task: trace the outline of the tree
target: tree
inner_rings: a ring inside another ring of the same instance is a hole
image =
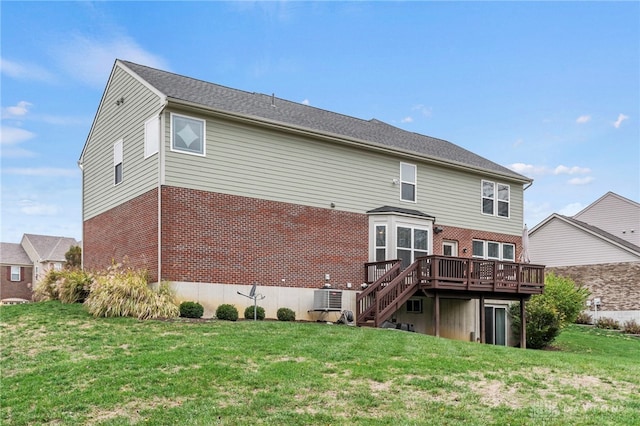
[[[548,273],[545,277],[545,286],[543,294],[532,296],[525,306],[527,347],[535,349],[541,349],[549,345],[567,325],[575,322],[578,316],[582,311],[589,296],[588,289],[576,285],[574,281],[566,277],[557,276],[553,273]],[[519,339],[521,322],[519,302],[510,306],[510,314],[512,318],[512,328],[515,334]]]
[[[77,268],[81,267],[82,259],[82,250],[80,246],[75,245],[70,247],[70,249],[65,253],[66,265],[67,268]]]

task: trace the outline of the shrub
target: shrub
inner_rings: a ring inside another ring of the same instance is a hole
[[[264,308],[263,308],[259,306],[255,307],[255,318],[259,320],[264,320],[265,316],[265,312]],[[245,309],[244,314],[244,318],[247,319],[253,320],[254,318],[254,306],[249,306]]]
[[[179,309],[180,313],[180,317],[189,318],[200,318],[203,316],[204,310],[203,306],[196,302],[189,301],[185,301],[180,304]]]
[[[78,269],[57,270],[51,269],[38,284],[34,292],[35,299],[40,301],[51,300],[59,300],[64,303],[82,303],[88,297],[92,280],[92,276],[83,271]]]
[[[615,330],[619,330],[620,326],[619,322],[611,318],[605,317],[600,317],[595,323],[596,328]]]
[[[288,308],[282,307],[277,310],[277,316],[278,320],[283,321],[295,321],[295,312],[292,310]]]
[[[236,321],[238,318],[238,311],[234,305],[228,304],[223,304],[217,307],[216,314],[216,318],[221,320]]]
[[[591,315],[585,312],[581,312],[576,319],[576,324],[584,324],[584,325],[588,324],[592,324],[593,319]]]
[[[589,294],[588,290],[582,287],[578,287],[571,279],[557,276],[552,273],[545,275],[545,286],[543,294],[532,296],[525,306],[526,322],[527,347],[537,349],[544,348],[552,342],[564,327],[575,322],[582,311]],[[518,340],[520,335],[520,311],[519,302],[510,306],[510,315],[512,319],[512,329]]]
[[[90,313],[97,317],[134,317],[139,319],[172,318],[179,316],[179,308],[167,283],[161,283],[157,291],[153,290],[148,284],[148,276],[146,271],[125,268],[120,265],[114,265],[105,272],[96,274],[90,289],[90,293],[85,301],[85,305]]]
[[[623,332],[629,334],[640,334],[640,325],[636,321],[632,319],[632,320],[625,321],[623,325]]]

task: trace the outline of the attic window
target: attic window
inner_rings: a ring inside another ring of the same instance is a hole
[[[183,152],[203,156],[205,155],[205,121],[203,120],[171,113],[171,151]]]

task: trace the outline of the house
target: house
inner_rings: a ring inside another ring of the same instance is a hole
[[[253,303],[242,295],[255,283],[268,317],[274,317],[279,307],[292,308],[299,319],[317,320],[336,319],[342,309],[356,312],[359,325],[379,325],[386,320],[412,324],[416,331],[456,338],[494,341],[496,323],[500,342],[506,343],[505,309],[510,300],[525,300],[542,289],[544,267],[515,263],[521,248],[524,189],[532,180],[447,141],[409,132],[374,119],[364,120],[263,94],[238,90],[117,59],[112,70],[79,161],[83,174],[83,265],[88,268],[102,268],[126,258],[131,266],[147,269],[152,282],[169,281],[181,300],[199,301],[210,316],[221,302],[234,304],[241,309]]]
[[[592,305],[590,309],[592,316],[607,317],[622,321],[633,319],[640,322],[640,204],[612,192],[608,192],[597,200],[572,217],[553,214],[534,227],[529,234],[531,260],[545,264],[558,275],[567,276],[590,290]],[[593,302],[599,298],[599,304],[596,309]]]
[[[0,299],[16,298],[32,300],[32,291],[36,284],[51,268],[62,269],[66,262],[65,253],[72,247],[80,244],[73,238],[32,234],[23,234],[20,244],[8,243],[1,243],[0,264],[3,270],[0,291]]]

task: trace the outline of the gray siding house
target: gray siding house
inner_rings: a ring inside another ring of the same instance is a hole
[[[592,299],[599,298],[601,303],[596,314],[592,306],[590,314],[612,318],[621,321],[633,319],[640,322],[640,204],[612,192],[608,192],[597,200],[572,217],[553,214],[534,227],[529,234],[530,242],[530,256],[532,261],[543,263],[558,275],[568,276],[591,291]]]
[[[210,316],[220,303],[231,303],[241,308],[251,303],[240,295],[256,282],[268,317],[274,317],[279,306],[293,308],[300,319],[335,319],[342,309],[357,312],[359,325],[379,325],[386,320],[413,324],[417,331],[464,339],[499,336],[507,345],[504,310],[509,300],[525,299],[541,289],[539,272],[544,268],[516,264],[521,248],[524,189],[532,180],[445,140],[406,131],[374,119],[364,120],[259,93],[238,90],[125,61],[116,60],[79,161],[83,174],[83,261],[86,268],[100,268],[125,259],[133,266],[148,270],[152,281],[169,281],[181,299],[201,302]],[[329,291],[340,300],[332,309],[319,309],[315,295]],[[443,263],[433,256],[448,257],[449,288],[439,288]],[[378,290],[402,287],[403,291],[383,302]],[[498,327],[484,330],[485,312]],[[413,271],[400,278],[399,271]]]

